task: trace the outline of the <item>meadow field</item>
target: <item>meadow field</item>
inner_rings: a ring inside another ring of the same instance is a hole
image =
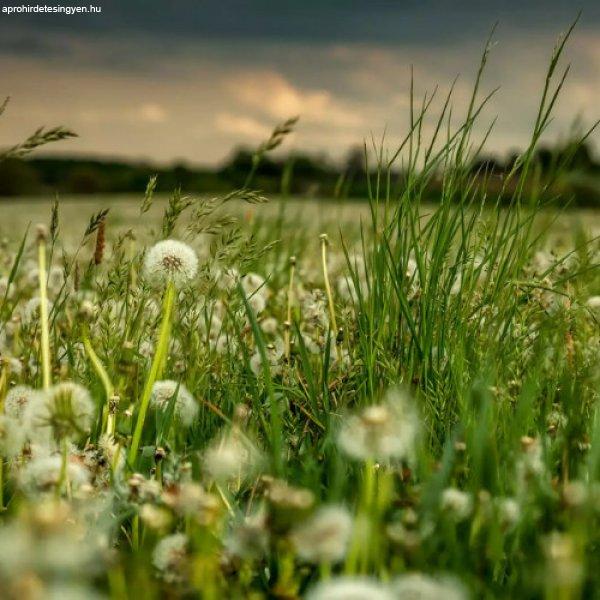
[[[155,195],[153,179],[136,197],[109,197],[0,200],[0,597],[9,599],[190,598],[349,600],[507,598],[590,599],[600,595],[600,215],[594,211],[569,211],[569,198],[546,196],[552,174],[539,175],[534,151],[550,120],[563,79],[557,66],[566,37],[554,50],[529,144],[500,185],[470,167],[483,148],[472,127],[486,101],[477,83],[459,124],[449,118],[451,95],[436,115],[426,100],[414,99],[406,136],[400,147],[366,152],[369,194],[362,202],[267,198],[251,184],[219,196]],[[256,162],[285,140],[294,123],[288,121],[256,151]],[[443,183],[438,203],[422,203],[423,192],[434,177]],[[421,131],[426,118],[435,124],[430,140]]]

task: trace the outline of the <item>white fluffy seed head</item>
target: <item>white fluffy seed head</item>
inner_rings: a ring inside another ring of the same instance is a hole
[[[441,509],[451,514],[452,517],[458,520],[463,520],[469,517],[473,509],[473,501],[471,495],[455,488],[447,488],[442,492],[441,499]]]
[[[155,410],[167,410],[171,399],[175,397],[174,414],[184,426],[189,427],[194,421],[198,413],[198,405],[192,395],[183,384],[173,380],[156,381],[153,387],[150,403]]]
[[[74,382],[62,382],[33,397],[29,403],[23,417],[30,430],[32,441],[45,437],[45,432],[51,432],[56,439],[79,437],[89,431],[94,420],[96,408],[88,390],[84,387]]]
[[[466,600],[468,595],[463,586],[457,580],[447,577],[436,578],[419,573],[408,573],[397,578],[392,584],[395,598],[402,598],[420,600],[436,600],[440,599],[449,600]]]
[[[156,285],[164,285],[170,280],[179,288],[190,282],[196,275],[198,270],[198,259],[195,251],[185,243],[175,240],[164,240],[154,245],[147,253],[144,262],[144,275],[149,282]]]
[[[41,298],[36,296],[32,298],[23,305],[21,309],[21,320],[24,326],[30,326],[40,318]],[[46,302],[48,313],[50,313],[52,309],[52,304],[48,299]]]
[[[204,457],[204,467],[210,478],[217,481],[227,481],[235,479],[247,480],[253,476],[259,471],[263,461],[262,454],[254,444],[237,430],[233,430],[224,434],[212,442],[205,452]]]
[[[387,394],[384,403],[367,407],[359,415],[353,415],[346,419],[338,435],[338,443],[342,451],[351,458],[358,460],[364,460],[371,459],[383,462],[394,460],[412,460],[414,453],[415,445],[419,429],[419,417],[412,401],[405,393],[397,389],[391,389]]]
[[[317,563],[325,562],[330,563],[339,562],[345,557],[348,547],[352,530],[352,517],[346,508],[339,506],[327,506],[321,508],[305,523],[295,529],[291,535],[291,540],[299,557],[307,561]]]
[[[20,453],[25,443],[25,432],[23,426],[15,419],[6,415],[0,415],[0,450],[7,457],[12,458]]]
[[[393,600],[397,598],[387,586],[373,579],[365,577],[341,576],[317,584],[306,596],[307,600]]]
[[[45,492],[52,491],[61,480],[63,465],[63,461],[61,455],[55,454],[32,459],[22,471],[20,477],[20,486],[28,493],[34,495],[40,492]],[[78,462],[67,460],[67,476],[70,486],[74,490],[89,482],[90,475],[89,471]]]
[[[152,562],[154,566],[160,573],[163,579],[170,582],[174,582],[181,581],[186,557],[187,553],[188,539],[186,535],[181,533],[175,533],[160,540],[154,549],[152,556]]]
[[[33,400],[39,396],[39,392],[28,386],[24,385],[17,385],[9,390],[4,401],[5,410],[5,414],[10,417],[18,420],[22,419],[28,406]]]

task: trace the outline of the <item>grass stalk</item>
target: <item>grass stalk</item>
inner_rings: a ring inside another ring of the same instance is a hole
[[[168,352],[168,348],[170,336],[171,320],[175,300],[176,290],[173,282],[170,280],[167,285],[162,306],[162,320],[157,345],[149,373],[145,383],[138,411],[137,419],[131,444],[128,455],[128,462],[131,467],[135,465],[138,451],[143,431],[146,415],[148,409],[154,383],[160,378]]]

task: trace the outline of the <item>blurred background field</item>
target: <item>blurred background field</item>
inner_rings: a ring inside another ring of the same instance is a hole
[[[252,206],[242,202],[233,202],[227,206],[227,213],[235,217],[245,227],[261,225],[275,233],[275,227],[284,228],[286,235],[304,233],[308,236],[325,231],[332,235],[340,233],[351,240],[359,237],[361,223],[369,221],[369,208],[368,203],[350,200],[281,198],[275,195],[268,203]],[[143,194],[69,195],[60,198],[59,205],[61,231],[66,238],[80,235],[85,229],[92,215],[103,209],[109,209],[108,225],[113,233],[134,229],[139,233],[140,219],[139,207]],[[50,217],[53,200],[46,197],[21,197],[17,198],[0,198],[0,235],[13,241],[20,238],[28,224],[47,223]],[[557,218],[555,209],[548,209],[539,215],[540,222],[556,220],[551,229],[568,244],[577,230],[582,230],[592,237],[600,235],[600,211],[592,208],[568,208]],[[168,200],[169,194],[157,194],[148,214],[144,216],[142,225],[150,230],[154,224],[158,226]],[[432,204],[421,207],[424,219],[436,206]]]

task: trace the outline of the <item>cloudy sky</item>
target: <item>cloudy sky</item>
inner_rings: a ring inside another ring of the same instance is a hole
[[[600,3],[596,0],[307,0],[92,0],[103,12],[78,16],[0,13],[0,94],[13,97],[0,125],[0,146],[15,142],[40,125],[65,124],[79,133],[80,139],[56,145],[57,152],[211,164],[220,163],[236,145],[257,145],[277,122],[299,113],[302,119],[289,147],[342,157],[351,146],[386,129],[390,144],[407,132],[410,74],[412,65],[418,94],[439,85],[443,92],[459,74],[453,109],[458,114],[463,113],[483,45],[493,23],[499,23],[483,89],[501,88],[484,116],[480,130],[497,114],[498,121],[488,147],[501,154],[524,144],[535,114],[546,64],[556,38],[582,9],[582,17],[565,57],[573,66],[549,136],[568,131],[574,119],[581,115],[588,124],[600,116]],[[0,7],[22,6],[18,0],[0,0]],[[71,0],[46,1],[46,5],[78,5]]]

